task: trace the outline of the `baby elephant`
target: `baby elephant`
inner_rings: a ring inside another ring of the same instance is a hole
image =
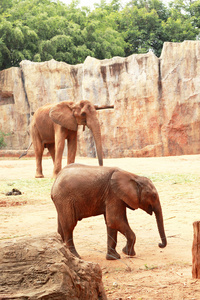
[[[162,243],[159,243],[159,247],[164,248],[167,244],[164,228],[162,212],[158,194],[153,184],[148,178],[139,176],[120,169],[115,167],[89,166],[78,164],[71,164],[61,170],[53,185],[51,192],[51,196],[57,210],[58,216],[58,231],[64,241],[71,252],[78,257],[80,257],[75,248],[73,240],[73,231],[78,221],[91,216],[104,215],[107,228],[107,252],[106,259],[111,260],[120,259],[120,256],[115,249],[117,242],[117,231],[121,232],[127,239],[127,244],[122,250],[126,255],[135,256],[134,245],[137,238],[129,225],[126,214],[126,207],[134,210],[140,208],[147,212],[151,216],[154,211],[156,218],[159,232]]]

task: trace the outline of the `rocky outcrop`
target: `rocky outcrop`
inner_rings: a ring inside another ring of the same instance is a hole
[[[98,114],[101,126],[102,134],[104,157],[117,157],[160,156],[190,154],[200,154],[200,41],[186,41],[182,43],[164,43],[163,51],[159,59],[151,52],[144,54],[135,54],[126,58],[116,57],[111,59],[99,60],[88,56],[84,63],[74,66],[52,60],[47,62],[35,63],[28,61],[22,61],[19,68],[12,68],[0,72],[0,113],[3,117],[0,121],[0,129],[4,132],[12,135],[5,137],[7,148],[17,150],[26,148],[28,144],[28,126],[31,116],[38,107],[48,102],[57,102],[65,100],[71,100],[77,102],[83,99],[88,100],[99,107]],[[78,155],[92,157],[96,156],[93,136],[88,128],[84,132],[79,129],[78,140]]]
[[[161,57],[161,76],[162,82],[161,96],[162,104],[161,108],[162,116],[162,122],[161,133],[163,149],[163,154],[168,155],[195,154],[200,153],[200,75],[200,42],[186,41],[182,43],[165,43],[164,46]]]
[[[4,138],[8,149],[19,149],[25,145],[27,145],[29,140],[28,127],[28,123],[30,118],[29,105],[27,101],[22,78],[20,68],[11,68],[0,72],[0,116],[1,114],[0,123],[0,129],[3,133],[10,134]]]
[[[102,283],[102,275],[101,270],[98,264],[86,262],[75,257],[61,243],[56,235],[51,236],[26,238],[10,241],[2,242],[0,246],[0,299],[24,299],[35,300],[39,299],[58,300],[79,300],[101,300],[107,300]]]

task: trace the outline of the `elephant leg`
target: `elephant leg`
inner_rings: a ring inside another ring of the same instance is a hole
[[[71,253],[75,255],[76,257],[81,258],[79,254],[77,253],[73,240],[73,232],[69,232],[65,240],[65,242],[67,246]]]
[[[60,222],[58,217],[58,231],[57,229],[58,232],[61,236],[63,243],[64,241],[64,235]]]
[[[135,234],[130,227],[128,223],[127,217],[120,225],[119,227],[119,231],[126,237],[127,241],[127,242],[126,246],[122,249],[123,253],[127,255],[132,256],[136,255],[134,248],[135,242],[136,242],[136,238]]]
[[[53,176],[51,177],[56,178],[57,175],[60,171],[62,167],[62,157],[64,149],[65,143],[65,137],[64,139],[61,135],[60,139],[59,137],[55,138],[55,156],[54,165]]]
[[[75,131],[69,130],[68,133],[68,138],[67,136],[68,144],[68,151],[67,164],[70,164],[75,162],[75,158],[77,149],[77,131]]]
[[[54,143],[52,144],[48,144],[46,145],[50,154],[52,158],[53,162],[55,162],[55,144]]]
[[[117,244],[117,231],[118,230],[114,229],[107,227],[107,252],[106,259],[109,260],[114,260],[122,258],[120,256],[115,249]]]
[[[115,202],[114,198],[112,201],[112,205],[107,205],[106,212],[106,223],[108,227],[120,232],[125,236],[127,240],[127,244],[126,245],[122,250],[126,255],[133,256],[136,254],[134,250],[134,246],[136,239],[136,237],[129,225],[128,222],[126,214],[126,208],[125,204],[121,201],[117,200]]]
[[[67,218],[67,220],[65,216],[62,218],[58,218],[58,229],[60,232],[61,236],[67,247],[70,251],[73,254],[77,257],[80,258],[80,257],[76,250],[73,239],[73,231],[77,223],[78,222],[73,221],[71,216],[69,213]],[[62,214],[59,215],[62,216],[63,212],[63,210],[62,209]]]
[[[42,157],[44,149],[44,146],[42,142],[38,139],[34,139],[33,144],[35,153],[36,161],[36,173],[35,178],[43,178],[44,176],[42,170]]]

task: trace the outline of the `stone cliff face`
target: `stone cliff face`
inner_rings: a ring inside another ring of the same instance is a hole
[[[165,42],[161,57],[161,66],[162,92],[161,96],[162,104],[162,123],[161,132],[164,154],[169,155],[192,154],[200,153],[200,42],[185,41],[184,43],[176,44],[166,43]]]
[[[126,58],[117,57],[100,61],[94,58],[88,57],[83,64],[73,66],[62,62],[51,61],[40,63],[35,63],[28,61],[22,61],[19,68],[11,68],[0,72],[0,129],[5,133],[12,133],[5,138],[7,149],[19,150],[27,148],[29,137],[28,132],[31,115],[41,106],[48,102],[54,103],[65,100],[71,100],[75,102],[82,100],[89,100],[94,104],[104,109],[98,110],[98,115],[101,125],[104,157],[119,157],[160,156],[190,154],[200,154],[200,41],[186,41],[182,43],[165,43],[160,59],[152,53],[132,55]],[[92,135],[89,129],[83,131],[79,128],[77,155],[94,157],[96,152]]]

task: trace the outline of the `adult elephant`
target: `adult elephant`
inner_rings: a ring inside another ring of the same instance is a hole
[[[53,177],[56,177],[62,167],[62,156],[65,144],[65,139],[68,139],[68,151],[67,164],[74,163],[77,147],[77,133],[78,125],[86,126],[92,130],[96,146],[97,154],[100,166],[103,166],[103,160],[101,136],[100,124],[99,123],[95,107],[92,103],[86,100],[82,100],[78,104],[70,101],[64,101],[57,104],[46,104],[38,109],[33,116],[30,126],[31,142],[26,152],[21,155],[21,157],[27,154],[29,147],[33,144],[36,160],[36,178],[44,178],[42,170],[42,157],[44,148],[48,148],[49,151],[54,163]]]
[[[136,240],[136,236],[129,226],[126,214],[126,208],[134,210],[139,208],[151,215],[154,211],[157,222],[158,229],[162,243],[159,243],[159,247],[164,248],[167,244],[164,228],[162,211],[159,196],[154,185],[148,178],[135,175],[117,168],[111,167],[88,166],[79,164],[72,164],[62,169],[55,181],[52,187],[51,196],[56,208],[58,216],[58,231],[66,245],[73,254],[79,257],[73,241],[73,231],[78,221],[88,217],[103,214],[104,216],[107,228],[107,252],[106,259],[110,260],[119,259],[120,257],[116,250],[117,240],[117,231],[121,232],[127,239],[127,244],[122,250],[126,255],[135,256],[134,245]]]

